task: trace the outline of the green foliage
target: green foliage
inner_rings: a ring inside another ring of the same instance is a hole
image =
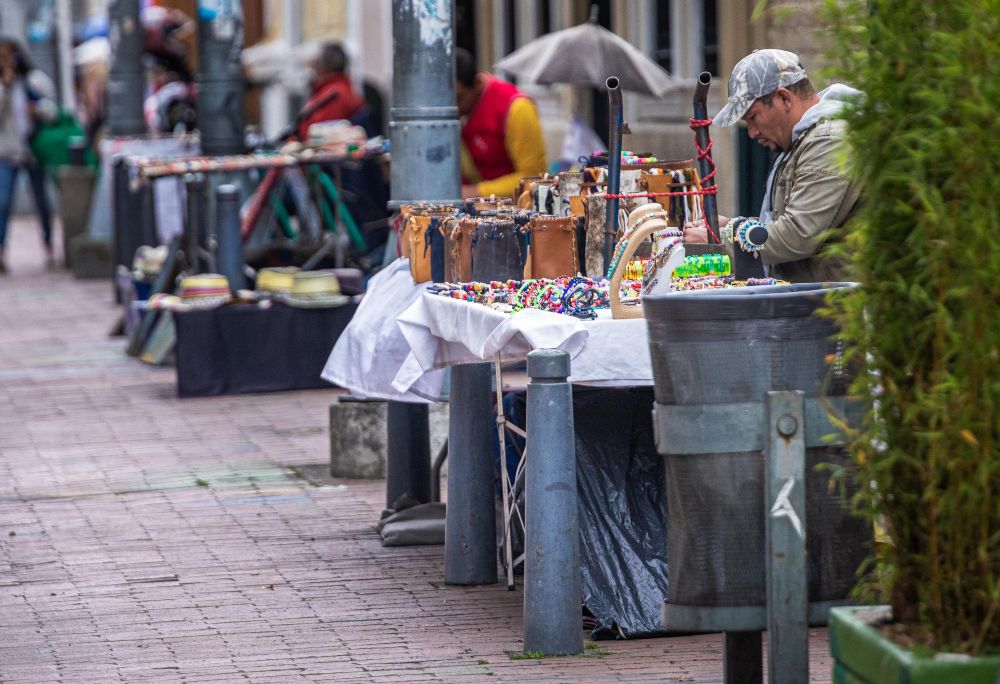
[[[878,545],[875,577],[885,581],[896,619],[905,623],[918,640],[935,649],[976,654],[1000,650],[1000,288],[1000,0],[826,0],[836,74],[868,95],[849,115],[851,155],[866,189],[865,203],[840,248],[863,287],[833,304],[849,354],[860,371],[852,392],[869,402],[868,415],[852,444],[862,487],[854,502],[883,526],[889,541]]]

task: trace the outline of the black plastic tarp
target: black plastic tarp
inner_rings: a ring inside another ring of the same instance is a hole
[[[653,404],[653,388],[613,389],[578,388],[574,388],[574,415],[579,503],[579,520],[583,602],[598,623],[593,633],[596,638],[652,636],[663,633],[660,627],[660,608],[667,591],[666,504],[662,458],[655,451],[651,413]]]

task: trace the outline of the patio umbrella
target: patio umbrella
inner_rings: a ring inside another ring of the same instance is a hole
[[[564,83],[582,85],[603,89],[609,76],[618,76],[623,90],[653,95],[660,97],[683,82],[673,77],[634,46],[597,23],[597,13],[594,5],[589,22],[542,36],[526,44],[495,64],[495,70],[535,83],[546,84]]]

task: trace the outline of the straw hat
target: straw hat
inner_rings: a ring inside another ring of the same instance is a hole
[[[153,310],[174,310],[183,304],[181,298],[175,295],[167,293],[156,293],[149,297],[146,304],[147,308]]]
[[[299,272],[299,268],[294,266],[287,267],[273,267],[263,268],[258,271],[255,286],[255,293],[260,296],[269,296],[277,294],[286,294],[291,291],[295,274]]]
[[[333,270],[319,270],[317,271],[301,271],[294,274],[291,290],[284,298],[285,303],[295,307],[308,308],[319,308],[340,306],[348,302],[350,298],[341,293],[339,280]]]
[[[200,274],[185,277],[181,281],[179,291],[182,306],[193,308],[211,308],[229,302],[232,298],[228,280],[224,275],[216,274]]]

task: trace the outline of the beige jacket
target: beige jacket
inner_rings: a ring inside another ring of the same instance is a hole
[[[857,207],[861,189],[843,167],[843,143],[846,127],[844,120],[823,118],[798,137],[776,171],[771,200],[772,212],[767,224],[768,238],[761,252],[764,263],[769,265],[772,276],[795,282],[818,282],[844,279],[843,266],[817,254],[828,241],[837,239],[836,230],[845,223]]]

